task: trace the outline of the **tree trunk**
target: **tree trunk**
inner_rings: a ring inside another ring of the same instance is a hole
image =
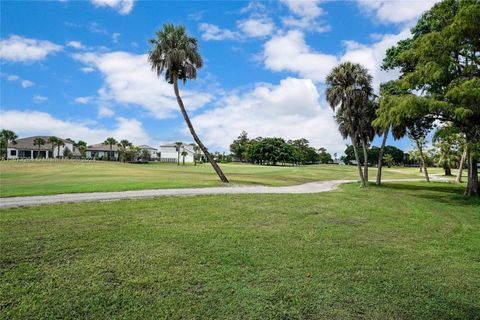
[[[355,157],[357,164],[358,171],[361,185],[361,187],[366,187],[366,182],[365,184],[364,176],[362,170],[358,153],[358,148],[354,132],[351,132],[351,136],[352,144],[354,151]]]
[[[381,147],[379,151],[378,160],[376,184],[379,185],[381,185],[381,180],[383,161],[383,155],[387,138],[389,133],[389,129],[391,128],[388,128],[387,131],[384,132],[384,136],[382,142]]]
[[[197,135],[189,118],[184,106],[182,99],[181,99],[178,87],[178,81],[175,76],[174,83],[174,89],[176,97],[178,103],[183,116],[186,123],[194,140],[199,147],[205,155],[205,156],[210,163],[222,182],[228,183],[228,179],[226,177],[223,172],[213,158],[201,141]]]
[[[422,147],[421,147],[419,142],[416,138],[415,141],[420,154],[421,162],[421,166],[423,167],[426,181],[429,182],[431,182],[430,181],[427,168],[425,159],[423,153]]]
[[[448,165],[447,163],[444,168],[445,176],[452,176],[451,169]]]
[[[457,183],[461,183],[462,181],[462,176],[464,164],[467,154],[467,146],[465,146],[464,151],[461,158],[457,175],[456,180]]]
[[[480,196],[480,187],[478,179],[478,168],[477,166],[478,158],[474,156],[470,151],[468,148],[467,153],[469,161],[468,174],[467,188],[465,192],[466,197],[467,196]]]
[[[362,138],[362,145],[364,157],[364,179],[366,184],[368,185],[368,146],[364,138]]]

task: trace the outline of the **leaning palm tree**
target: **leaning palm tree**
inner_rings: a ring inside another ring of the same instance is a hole
[[[197,70],[203,66],[203,61],[198,49],[197,40],[186,33],[184,26],[176,26],[172,24],[164,24],[162,29],[156,33],[156,38],[149,41],[153,46],[149,53],[148,59],[153,69],[159,77],[165,72],[165,78],[168,83],[173,84],[176,97],[180,110],[193,138],[203,152],[222,182],[228,182],[228,180],[222,171],[200,139],[195,131],[187,113],[179,92],[178,83],[179,79],[185,83],[188,80],[196,78]]]
[[[177,154],[177,165],[180,165],[180,160],[181,148],[183,145],[183,143],[178,141],[176,142],[175,142]]]
[[[17,144],[16,140],[18,137],[13,131],[9,130],[3,129],[0,134],[0,138],[4,148],[4,159],[6,160],[8,156],[7,154],[8,152],[8,144],[10,143],[15,145],[16,144]]]
[[[46,140],[41,137],[38,137],[33,140],[33,142],[34,146],[38,146],[37,157],[38,160],[40,157],[40,150],[42,145],[43,147],[46,143]]]
[[[109,145],[110,152],[109,153],[109,161],[112,158],[114,158],[113,155],[112,147],[118,143],[113,137],[108,137],[104,142],[105,145]]]
[[[362,107],[369,103],[369,99],[373,92],[371,84],[372,80],[372,76],[368,73],[367,69],[360,65],[349,62],[344,62],[332,70],[325,80],[327,85],[326,94],[327,101],[334,111],[338,109],[337,114],[345,118],[348,123],[348,134],[351,138],[357,164],[361,187],[367,186],[360,162],[358,151],[358,141],[362,139],[361,129]]]

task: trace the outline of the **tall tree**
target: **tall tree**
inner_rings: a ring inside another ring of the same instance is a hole
[[[109,146],[110,151],[109,154],[109,161],[112,158],[114,158],[113,153],[113,145],[117,145],[119,143],[112,137],[108,137],[104,142],[104,144]]]
[[[183,143],[178,141],[176,142],[175,142],[177,154],[177,165],[180,165],[180,160],[181,148],[183,145]]]
[[[4,129],[1,131],[0,138],[3,145],[4,150],[4,159],[6,160],[8,156],[8,144],[12,143],[13,145],[17,144],[16,140],[18,137],[13,131]]]
[[[183,150],[181,153],[182,157],[182,165],[185,165],[185,157],[188,155],[187,151]]]
[[[407,95],[403,98],[411,100],[411,104],[404,104],[402,111],[415,117],[425,117],[444,122],[449,122],[456,127],[465,135],[467,143],[467,157],[469,165],[468,181],[465,196],[480,196],[480,185],[478,179],[478,169],[477,164],[480,157],[480,109],[478,105],[480,93],[480,28],[480,2],[476,0],[444,0],[434,6],[421,17],[411,31],[412,37],[401,41],[395,46],[387,50],[387,54],[383,65],[384,69],[396,69],[400,71],[399,85],[411,91],[413,96]],[[414,95],[413,92],[422,92],[421,96]]]
[[[148,59],[153,69],[159,78],[165,72],[165,78],[168,83],[173,84],[177,101],[184,119],[195,142],[200,148],[212,166],[222,182],[228,183],[228,180],[198,136],[191,122],[180,95],[178,85],[178,81],[183,81],[184,85],[187,80],[195,79],[197,74],[197,70],[203,66],[203,61],[199,52],[197,40],[187,34],[184,26],[176,26],[172,24],[164,24],[162,29],[156,33],[156,38],[149,41],[153,46],[149,53]]]
[[[355,154],[361,186],[362,188],[368,185],[363,173],[358,153],[358,142],[362,140],[361,131],[361,127],[362,107],[369,103],[369,99],[373,93],[372,84],[372,76],[368,73],[367,69],[359,64],[348,62],[344,62],[332,70],[326,79],[327,88],[326,93],[327,101],[333,110],[337,110],[337,119],[340,117],[346,125],[344,133],[348,132],[351,139]]]
[[[127,156],[128,148],[132,147],[133,146],[131,142],[130,143],[127,139],[123,139],[118,143],[119,151],[119,155],[121,158],[122,163],[127,161]]]
[[[60,139],[54,136],[50,136],[49,138],[48,136],[47,142],[51,145],[52,157],[54,157],[54,151],[55,147],[57,144],[59,140]]]
[[[242,131],[242,132],[238,137],[238,138],[234,140],[230,146],[230,150],[234,157],[243,163],[246,159],[246,154],[248,146],[249,140],[248,135],[246,131]]]
[[[45,145],[47,141],[43,138],[42,137],[38,137],[33,140],[33,145],[38,147],[37,154],[37,159],[41,158],[40,157],[40,151],[41,147]]]
[[[193,158],[194,162],[195,167],[197,165],[198,155],[199,157],[198,153],[200,149],[197,145],[195,145],[193,146],[194,156]]]

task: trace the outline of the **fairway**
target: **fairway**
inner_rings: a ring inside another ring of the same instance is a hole
[[[0,162],[0,193],[2,197],[85,192],[115,191],[149,189],[203,187],[209,187],[222,185],[209,164],[178,166],[174,164],[155,163],[145,164],[133,164],[113,162],[92,161],[88,162],[74,161],[33,161],[29,162]],[[255,185],[278,186],[294,185],[308,182],[332,180],[357,179],[358,174],[354,166],[329,165],[289,166],[262,166],[246,164],[222,164],[221,166],[232,185]],[[423,175],[419,173],[417,168],[406,168],[396,167],[383,169],[383,178],[388,179],[418,178],[422,179]],[[370,180],[375,181],[376,169],[370,167]],[[430,173],[439,174],[443,172],[440,168],[431,168]]]
[[[0,269],[0,312],[6,318],[153,318],[282,319],[476,319],[480,313],[480,267],[478,254],[480,246],[480,201],[462,197],[463,186],[433,182],[427,183],[397,183],[363,190],[352,184],[342,186],[339,191],[306,195],[243,195],[180,197],[58,205],[2,210],[0,217]]]

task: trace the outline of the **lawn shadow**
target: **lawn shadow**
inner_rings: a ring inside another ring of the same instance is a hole
[[[425,199],[433,200],[439,202],[452,205],[471,206],[480,206],[480,198],[476,197],[468,197],[464,196],[464,186],[452,183],[438,182],[432,182],[428,183],[426,182],[408,183],[397,182],[393,183],[386,183],[381,185],[380,188],[407,191],[413,196]]]

